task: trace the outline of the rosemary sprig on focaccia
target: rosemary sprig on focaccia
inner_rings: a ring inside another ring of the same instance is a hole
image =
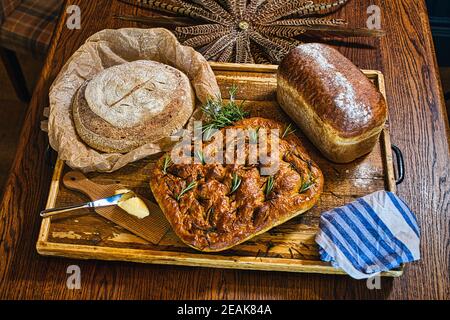
[[[208,123],[203,126],[202,131],[204,133],[207,140],[211,136],[214,131],[232,125],[236,122],[243,119],[249,115],[249,113],[243,110],[244,101],[239,104],[237,104],[235,99],[237,91],[237,86],[232,86],[229,91],[230,98],[228,102],[225,104],[221,98],[209,99],[202,109],[207,118]]]
[[[293,133],[297,130],[293,128],[292,129],[292,124],[289,124],[285,129],[281,137],[283,139],[292,133]]]
[[[258,142],[258,136],[260,128],[259,126],[258,128],[254,129],[250,129],[249,134],[249,140],[250,144],[257,144]]]
[[[268,197],[272,191],[274,186],[274,178],[273,176],[269,176],[266,183],[265,192],[265,196]]]
[[[304,182],[301,187],[299,193],[303,193],[310,189],[314,184],[314,182],[312,181],[306,181],[308,182]]]
[[[235,173],[234,172],[232,179],[231,190],[229,194],[231,194],[235,192],[239,187],[242,181],[242,179]]]
[[[167,169],[172,165],[172,161],[169,155],[167,154],[164,159],[162,171],[166,176],[167,173]]]
[[[176,194],[176,200],[179,201],[183,195],[192,189],[197,185],[197,182],[195,181],[193,181],[190,183],[184,188],[182,190],[177,196]]]
[[[194,153],[194,157],[203,165],[207,164],[206,163],[206,161],[204,153],[201,151],[197,151]]]
[[[311,172],[311,166],[308,162],[308,180],[302,182],[302,184],[300,188],[299,193],[303,193],[307,191],[314,186],[316,182],[314,177]]]
[[[316,204],[323,189],[323,176],[318,166],[312,161],[299,140],[293,135],[279,141],[280,150],[272,160],[281,162],[275,174],[264,175],[262,169],[265,163],[256,159],[255,164],[247,160],[251,150],[247,146],[251,146],[249,134],[243,140],[245,144],[244,154],[246,161],[241,163],[209,163],[210,149],[204,149],[207,165],[200,165],[199,156],[195,157],[195,149],[191,157],[191,162],[173,165],[167,170],[168,176],[162,173],[164,158],[159,161],[159,168],[155,167],[150,177],[150,184],[155,198],[177,234],[184,243],[200,251],[211,252],[226,250],[276,226],[310,209]],[[288,125],[274,120],[261,118],[242,119],[230,128],[240,130],[261,128],[260,133],[264,130],[279,129],[281,135]],[[260,135],[258,143],[270,142],[266,136]],[[273,144],[267,144],[267,150],[272,150]],[[192,165],[192,157],[196,161],[196,165]],[[312,182],[316,183],[310,188]],[[166,184],[160,182],[166,180]]]

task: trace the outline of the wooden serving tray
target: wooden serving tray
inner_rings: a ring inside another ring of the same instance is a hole
[[[384,189],[395,192],[396,188],[388,126],[381,135],[379,143],[369,155],[350,164],[335,164],[325,160],[313,146],[303,137],[312,157],[320,167],[325,177],[324,191],[318,204],[311,210],[267,232],[229,250],[218,253],[201,253],[184,245],[170,229],[158,244],[152,244],[118,226],[89,210],[75,212],[63,218],[43,219],[36,250],[43,255],[87,259],[117,260],[147,263],[226,268],[335,274],[345,273],[320,260],[317,246],[314,240],[318,228],[320,213],[348,203],[359,197]],[[253,116],[261,116],[288,122],[292,122],[279,107],[276,101],[276,66],[268,65],[233,64],[211,63],[221,89],[223,97],[227,98],[229,88],[233,83],[238,86],[237,99],[247,100],[245,104]],[[134,190],[138,193],[154,201],[148,184],[150,169],[158,156],[144,159],[113,173],[92,173],[87,176],[95,182],[109,184],[120,183]],[[63,206],[88,201],[84,195],[68,189],[61,184],[62,176],[70,170],[62,161],[57,160],[54,172],[46,208]],[[364,72],[376,85],[385,96],[385,91],[383,75],[379,71],[365,70]],[[384,273],[385,276],[399,276],[403,273],[402,268]],[[298,129],[295,134],[302,135]]]

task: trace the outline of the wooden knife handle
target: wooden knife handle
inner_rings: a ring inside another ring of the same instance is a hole
[[[118,207],[114,206],[95,208],[95,211],[101,216],[111,221],[137,235],[155,244],[159,242],[165,235],[170,228],[170,225],[158,205],[143,198],[150,211],[150,215],[143,219],[139,219],[127,213]],[[127,188],[119,183],[108,185],[104,185],[96,183],[88,179],[85,175],[80,172],[74,171],[70,171],[63,176],[63,185],[69,189],[81,192],[88,196],[92,201],[107,197],[114,195],[117,190]]]
[[[119,189],[125,188],[120,184],[108,185],[104,185],[98,184],[88,179],[83,173],[76,171],[70,171],[64,175],[63,180],[64,185],[69,189],[81,192],[88,196],[91,200],[95,200],[114,195],[115,191]]]

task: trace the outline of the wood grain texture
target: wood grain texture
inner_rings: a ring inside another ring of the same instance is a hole
[[[82,30],[65,29],[65,16],[61,19],[43,71],[27,114],[16,156],[0,208],[0,298],[54,299],[239,299],[450,299],[449,266],[450,246],[449,242],[450,192],[448,129],[442,92],[437,72],[433,45],[424,0],[411,1],[403,0],[352,1],[335,16],[350,17],[352,25],[364,26],[367,18],[366,9],[371,4],[380,5],[383,17],[382,26],[388,33],[384,39],[352,39],[337,48],[361,68],[382,70],[385,75],[390,116],[392,142],[403,149],[407,169],[405,182],[398,188],[398,194],[406,200],[418,217],[422,232],[422,261],[407,266],[402,278],[381,280],[382,290],[368,290],[364,281],[357,281],[341,276],[310,275],[151,265],[141,265],[123,262],[87,261],[40,257],[35,250],[35,243],[38,237],[40,221],[37,212],[44,207],[50,185],[52,169],[45,163],[46,135],[38,130],[43,108],[48,104],[48,89],[63,64],[87,37],[104,28],[116,28],[137,25],[113,19],[113,15],[144,14],[149,13],[112,0],[87,1],[73,0],[69,4],[79,4],[82,14]],[[81,290],[68,290],[66,286],[66,268],[73,263],[79,265],[82,273]]]
[[[95,209],[95,213],[136,235],[154,244],[158,244],[170,228],[169,224],[161,210],[157,204],[150,201],[146,198],[141,197],[150,213],[147,217],[143,218],[136,217],[126,212],[117,206],[100,207]],[[82,193],[90,198],[88,199],[92,201],[112,196],[121,190],[127,189],[124,185],[120,184],[114,179],[108,183],[97,184],[90,180],[81,172],[73,171],[69,171],[63,176],[59,175],[59,184],[63,183],[67,191]],[[78,220],[74,219],[74,230],[68,230],[70,234],[71,239],[78,225]],[[115,237],[116,242],[126,242],[122,235],[118,233]],[[59,216],[54,218],[50,219],[51,222],[61,220],[64,216]],[[96,233],[94,227],[94,232],[84,232],[90,237]],[[53,190],[50,190],[49,194],[53,195]],[[50,207],[55,207],[55,203],[52,203]],[[74,212],[70,212],[69,217],[71,217]],[[58,186],[59,191],[63,189]],[[67,219],[67,214],[64,214]],[[43,222],[44,226],[47,223]]]
[[[281,225],[226,251],[217,253],[201,253],[185,245],[171,229],[163,228],[169,224],[158,208],[143,220],[133,219],[118,207],[96,208],[96,213],[87,209],[43,221],[37,245],[38,252],[43,255],[70,257],[74,258],[129,261],[147,263],[198,266],[221,268],[332,274],[342,274],[346,273],[320,260],[317,246],[314,241],[318,228],[321,213],[353,201],[357,198],[378,190],[396,191],[395,178],[387,124],[377,144],[371,153],[349,164],[335,164],[325,159],[296,127],[296,132],[314,162],[318,164],[326,178],[323,193],[318,203],[309,211]],[[81,190],[93,200],[109,196],[117,189],[129,188],[148,199],[153,199],[149,186],[149,177],[151,169],[160,155],[156,155],[138,161],[112,173],[88,173],[89,181],[82,173],[71,171],[58,160],[49,193],[47,208],[61,207],[85,201],[76,190]],[[277,84],[276,80],[277,66],[223,64],[213,63],[212,67],[215,74],[224,100],[229,98],[229,88],[233,85],[237,86],[236,98],[243,101],[251,116],[258,116],[286,123],[292,123],[276,101]],[[380,72],[365,70],[365,74],[379,89],[385,96],[383,76]],[[402,274],[403,267],[382,274],[396,277]],[[140,235],[145,239],[151,239],[149,243],[135,235]]]

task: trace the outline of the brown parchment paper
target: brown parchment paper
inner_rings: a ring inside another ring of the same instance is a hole
[[[49,94],[50,110],[49,108],[48,131],[50,144],[58,153],[59,158],[65,161],[71,168],[87,172],[95,171],[104,172],[111,172],[117,170],[129,163],[170,148],[173,143],[169,137],[161,140],[146,144],[126,154],[114,153],[102,153],[86,145],[77,135],[72,119],[71,103],[76,91],[85,81],[90,79],[102,70],[118,64],[143,59],[154,60],[172,66],[185,73],[190,80],[199,101],[203,103],[210,97],[220,96],[219,88],[212,70],[202,55],[190,47],[182,46],[170,31],[160,28],[151,29],[125,28],[116,30],[105,29],[91,36],[72,56],[63,67],[51,87]],[[198,108],[193,114],[199,114]]]

